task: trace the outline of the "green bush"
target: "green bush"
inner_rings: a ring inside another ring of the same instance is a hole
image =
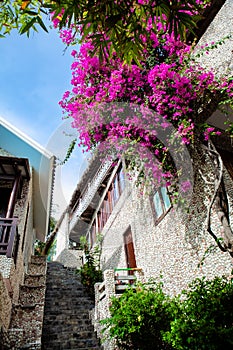
[[[103,280],[103,274],[101,270],[96,267],[95,259],[94,258],[90,253],[86,253],[85,257],[86,259],[86,263],[77,271],[80,275],[81,279],[81,283],[86,287],[89,293],[93,298],[94,296],[94,287],[95,283],[104,281]]]
[[[139,283],[135,288],[129,288],[119,297],[113,298],[110,308],[111,317],[102,322],[105,326],[105,330],[108,329],[111,337],[116,339],[117,345],[120,349],[138,349],[143,350],[160,349],[170,349],[170,347],[166,346],[161,335],[161,330],[165,331],[169,329],[170,320],[170,316],[168,312],[168,299],[163,292],[161,283],[153,284],[140,285]]]
[[[129,288],[119,297],[113,297],[110,309],[111,317],[102,321],[105,326],[104,331],[108,330],[110,337],[115,339],[119,349],[130,350],[152,350],[156,349],[199,350],[228,350],[233,349],[233,282],[228,280],[224,277],[217,277],[211,281],[204,278],[195,280],[190,284],[188,289],[184,291],[177,297],[170,298],[164,294],[161,283],[153,284],[137,285],[136,288]]]
[[[101,253],[102,235],[98,234],[97,233],[97,237],[95,246],[91,252],[90,250],[85,236],[81,236],[80,239],[80,244],[83,250],[85,257],[85,261],[86,261],[83,265],[77,272],[80,276],[81,278],[81,282],[87,289],[89,294],[94,298],[95,294],[94,287],[95,283],[104,281],[103,280],[103,274],[101,269],[100,268],[100,257]]]
[[[188,290],[184,291],[178,298],[174,298],[170,304],[170,311],[172,320],[170,326],[170,330],[164,333],[163,339],[169,342],[176,350],[227,350],[233,349],[233,286],[232,282],[223,277],[218,277],[210,281],[204,278],[195,280],[190,285]]]

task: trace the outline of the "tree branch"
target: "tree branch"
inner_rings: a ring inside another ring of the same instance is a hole
[[[209,139],[208,143],[208,147],[204,146],[209,154],[215,169],[214,192],[210,202],[207,209],[207,226],[206,228],[208,233],[213,237],[217,244],[220,249],[224,252],[228,251],[231,256],[233,256],[233,250],[232,252],[233,244],[233,233],[229,221],[229,217],[227,196],[225,192],[224,184],[223,179],[223,163],[220,155],[217,151],[213,143]],[[214,203],[216,205],[218,217],[221,223],[224,230],[224,246],[220,243],[220,239],[215,235],[211,228],[211,214]]]

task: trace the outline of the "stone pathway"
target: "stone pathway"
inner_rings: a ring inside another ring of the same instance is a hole
[[[45,302],[44,319],[42,337],[42,350],[66,350],[70,349],[74,350],[81,349],[97,350],[101,349],[89,317],[89,312],[94,306],[92,301],[85,291],[85,289],[81,283],[79,277],[75,274],[75,270],[70,268],[66,268],[61,264],[57,262],[49,262],[47,269],[47,277]]]

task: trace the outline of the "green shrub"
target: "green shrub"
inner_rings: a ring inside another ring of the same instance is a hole
[[[113,297],[110,309],[111,317],[102,321],[105,326],[105,330],[109,330],[110,337],[116,339],[117,345],[120,349],[138,349],[143,350],[160,349],[170,349],[163,340],[161,334],[161,330],[165,331],[169,329],[170,320],[170,316],[168,312],[168,299],[163,292],[161,283],[140,285],[139,283],[135,288],[129,288],[119,297]]]
[[[86,287],[89,293],[93,298],[94,296],[94,287],[95,283],[104,281],[103,280],[103,275],[101,270],[96,267],[96,265],[94,257],[90,254],[86,253],[85,257],[86,259],[86,263],[77,271],[80,275],[81,279],[81,283]]]
[[[152,350],[156,349],[163,350],[167,349],[188,350],[229,350],[233,349],[233,283],[224,277],[217,277],[211,281],[204,278],[195,280],[190,284],[188,289],[182,292],[179,296],[172,298],[167,297],[163,292],[161,283],[147,284],[143,285],[139,284],[134,288],[129,288],[119,297],[113,297],[110,309],[111,317],[102,321],[111,338],[115,338],[118,348],[126,350]]]
[[[100,257],[101,251],[102,237],[99,233],[97,236],[96,244],[93,250],[91,251],[90,252],[86,238],[87,237],[81,236],[80,239],[80,244],[84,252],[86,262],[83,265],[77,272],[80,276],[81,278],[81,282],[87,289],[89,294],[94,298],[95,294],[94,287],[95,283],[104,281],[103,280],[103,274],[101,269],[100,268]]]
[[[163,339],[169,342],[176,350],[228,350],[233,349],[233,284],[223,277],[218,277],[210,281],[204,278],[195,280],[190,285],[188,290],[184,291],[178,298],[174,298],[170,304],[171,321],[170,330],[164,333]]]

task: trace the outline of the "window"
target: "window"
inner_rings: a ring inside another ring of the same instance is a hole
[[[93,223],[90,231],[89,234],[91,242],[92,247],[96,239],[96,233],[98,232],[100,233],[103,229],[107,221],[113,210],[121,195],[124,190],[125,186],[125,178],[123,168],[121,163],[111,183],[104,199],[101,205],[97,214],[97,218]]]
[[[156,221],[158,221],[162,219],[169,210],[171,207],[171,203],[166,187],[161,187],[154,193],[152,197],[153,207],[154,212]]]

